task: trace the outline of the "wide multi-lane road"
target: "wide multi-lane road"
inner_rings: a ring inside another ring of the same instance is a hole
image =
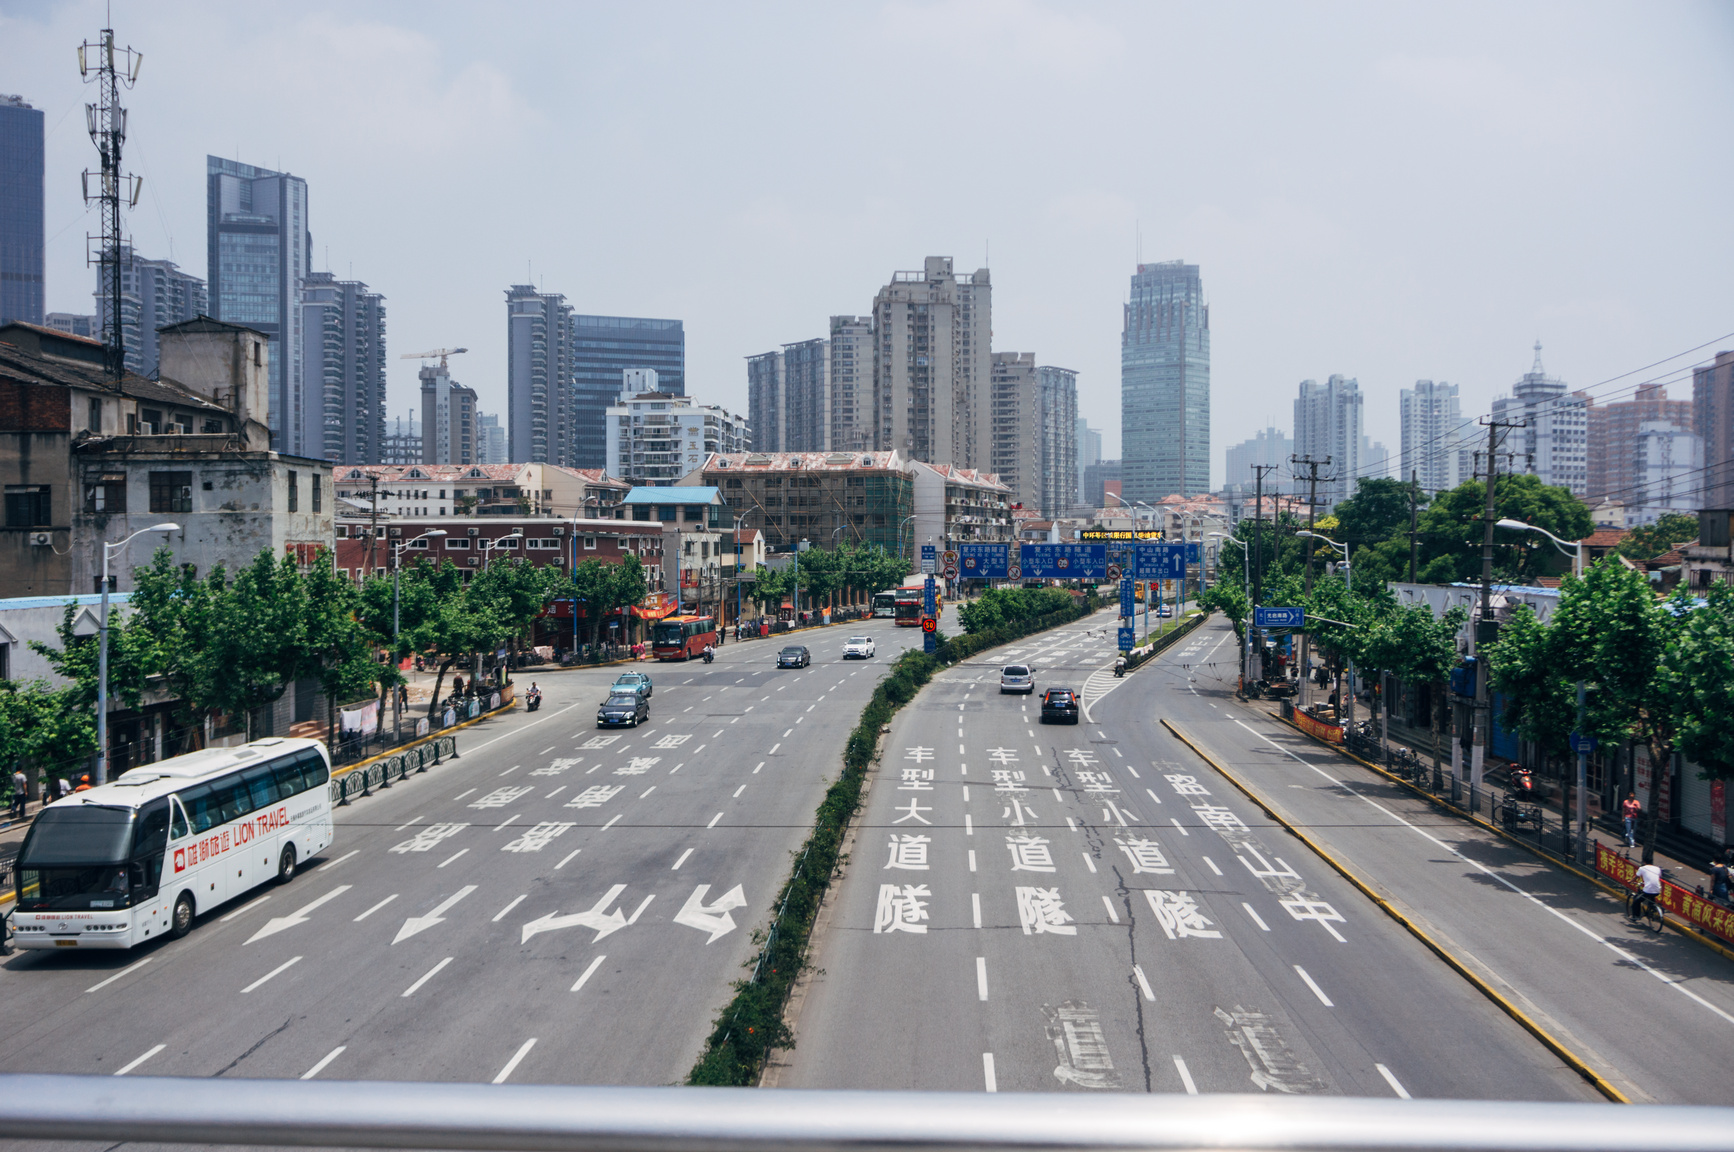
[[[777,638],[723,646],[715,663],[639,664],[654,680],[650,723],[634,730],[597,732],[594,711],[618,668],[540,676],[546,699],[539,713],[514,712],[459,733],[459,757],[338,811],[336,843],[287,886],[271,886],[205,913],[189,937],[119,953],[16,953],[0,966],[0,1071],[108,1073],[658,1085],[682,1081],[741,968],[828,782],[839,770],[842,743],[888,663],[921,634],[878,621],[798,632],[787,639],[813,650],[811,668],[776,670]],[[843,662],[842,645],[852,633],[876,637],[877,658]]]
[[[1156,723],[1184,698],[1187,722],[1225,725],[1225,681],[1210,700],[1195,693],[1189,666],[1234,662],[1232,632],[1207,626],[1123,681],[1111,677],[1112,648],[1097,619],[977,657],[941,674],[894,723],[861,819],[846,875],[813,957],[816,973],[796,1021],[797,1043],[773,1074],[788,1087],[1306,1093],[1559,1100],[1598,1099],[1588,1085]],[[1035,664],[1038,684],[1082,687],[1089,713],[1076,727],[1041,725],[1039,697],[999,695],[998,667],[1013,660]],[[1295,774],[1295,787],[1320,786]]]

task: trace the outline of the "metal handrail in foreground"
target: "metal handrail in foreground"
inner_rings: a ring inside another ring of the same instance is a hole
[[[925,1150],[1002,1149],[1011,1152],[1076,1149],[1421,1150],[1428,1152],[1706,1152],[1734,1148],[1734,1108],[1372,1099],[1244,1095],[1024,1094],[802,1091],[700,1088],[628,1088],[23,1075],[0,1075],[0,1133],[15,1138],[259,1145],[609,1152],[839,1152],[872,1149]]]

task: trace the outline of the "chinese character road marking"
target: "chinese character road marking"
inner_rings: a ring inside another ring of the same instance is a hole
[[[1023,934],[1055,934],[1076,936],[1077,930],[1072,917],[1064,911],[1063,902],[1056,888],[1019,887],[1015,891]]]
[[[897,790],[918,791],[932,791],[934,786],[932,782],[935,777],[935,770],[931,769],[910,768],[901,770],[901,781]]]
[[[430,851],[441,842],[468,827],[468,823],[437,823],[422,829],[411,839],[389,848],[391,852],[401,853]]]
[[[911,819],[923,824],[932,824],[919,814],[934,810],[931,806],[923,807],[919,806],[917,798],[912,797],[908,804],[907,809],[899,807],[894,810],[903,814],[892,823],[902,823]]]
[[[573,797],[565,806],[569,808],[596,808],[624,790],[624,785],[616,786],[592,785]]]
[[[1044,838],[1026,835],[1008,835],[1006,839],[1007,847],[1013,859],[1012,871],[1027,871],[1052,873],[1057,871],[1050,849],[1050,841]]]
[[[1114,1068],[1097,1011],[1085,1001],[1067,1000],[1057,1007],[1042,1006],[1047,1019],[1046,1034],[1054,1046],[1059,1063],[1054,1070],[1054,1076],[1062,1082],[1094,1089],[1117,1089],[1123,1086],[1121,1078]]]
[[[889,841],[890,857],[885,869],[928,870],[927,847],[931,841],[930,837],[918,835],[892,834]]]
[[[1294,1094],[1323,1092],[1327,1087],[1295,1055],[1269,1016],[1257,1009],[1245,1009],[1237,1005],[1231,1013],[1217,1007],[1213,1013],[1227,1029],[1226,1038],[1240,1050],[1250,1066],[1252,1082],[1262,1090]]]
[[[595,749],[606,748],[620,739],[620,734],[597,735],[592,737],[578,747],[582,749]]]
[[[934,759],[934,749],[925,747],[911,747],[906,749],[906,754],[905,758],[919,763]]]
[[[652,747],[659,749],[670,749],[679,747],[690,739],[692,734],[671,734],[662,736]]]
[[[627,765],[617,768],[614,775],[631,776],[642,775],[655,765],[660,762],[661,757],[632,757]]]
[[[1199,783],[1195,776],[1180,774],[1167,774],[1165,777],[1180,795],[1210,795],[1209,789]]]
[[[1223,834],[1234,833],[1243,834],[1250,831],[1242,820],[1228,807],[1216,805],[1193,806],[1192,810],[1201,820],[1205,826]]]
[[[1282,907],[1297,921],[1313,920],[1319,923],[1339,942],[1346,942],[1344,937],[1332,927],[1331,922],[1344,923],[1346,919],[1328,903],[1304,893],[1296,893],[1279,901]]]
[[[533,786],[499,788],[475,801],[470,803],[469,807],[477,809],[500,808],[519,799],[533,790]]]
[[[1156,841],[1140,837],[1130,837],[1126,839],[1116,838],[1115,842],[1132,862],[1134,873],[1165,874],[1174,874],[1174,870],[1169,864],[1162,849]]]
[[[1172,940],[1189,937],[1221,939],[1222,933],[1209,927],[1212,922],[1204,916],[1191,895],[1183,891],[1145,890],[1146,898],[1168,938]]]
[[[563,758],[554,760],[546,767],[533,770],[529,775],[536,776],[557,776],[583,762],[578,758]]]
[[[927,933],[927,925],[921,922],[928,920],[927,903],[919,898],[932,896],[927,885],[906,885],[884,884],[880,886],[873,931],[878,934],[900,931],[921,934]]]
[[[1025,778],[1025,772],[1008,769],[994,769],[989,772],[994,781],[996,794],[1007,795],[1027,793],[1028,789],[1021,783]]]
[[[1015,749],[1005,748],[993,748],[988,750],[989,759],[997,764],[1006,764],[1018,762],[1019,757]]]
[[[575,825],[567,822],[543,822],[525,830],[517,839],[503,846],[501,850],[518,853],[539,851],[556,838]]]

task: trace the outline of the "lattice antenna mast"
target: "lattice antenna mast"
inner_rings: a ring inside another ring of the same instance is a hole
[[[87,236],[87,263],[99,266],[99,282],[107,296],[108,314],[103,331],[117,388],[126,369],[122,310],[122,261],[130,256],[121,227],[122,200],[130,207],[136,207],[142,186],[142,178],[121,173],[122,150],[127,131],[127,113],[118,100],[122,84],[129,90],[136,84],[143,55],[130,48],[116,49],[113,30],[104,28],[97,43],[84,42],[78,49],[80,72],[85,82],[97,85],[97,101],[86,105],[88,132],[100,155],[100,172],[84,171],[83,188],[85,203],[99,202],[101,206],[101,236]],[[98,245],[94,258],[89,254],[92,241]]]

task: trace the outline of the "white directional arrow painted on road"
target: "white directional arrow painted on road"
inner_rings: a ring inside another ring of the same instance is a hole
[[[628,921],[624,913],[618,909],[610,913],[604,912],[626,887],[623,883],[611,887],[605,895],[589,910],[572,914],[562,915],[551,913],[525,924],[522,929],[521,943],[527,942],[532,936],[542,932],[575,926],[593,928],[598,932],[593,941],[598,940],[626,926]]]
[[[305,922],[311,912],[350,889],[352,885],[340,885],[333,890],[286,916],[271,919],[243,943],[248,944]]]
[[[394,944],[441,923],[445,918],[443,914],[448,911],[460,901],[476,890],[476,886],[470,885],[464,887],[441,903],[425,916],[407,918],[392,942]]]
[[[673,920],[677,923],[709,932],[708,944],[735,929],[736,925],[729,913],[732,909],[745,907],[747,902],[739,884],[707,906],[703,901],[711,886],[698,885]]]

